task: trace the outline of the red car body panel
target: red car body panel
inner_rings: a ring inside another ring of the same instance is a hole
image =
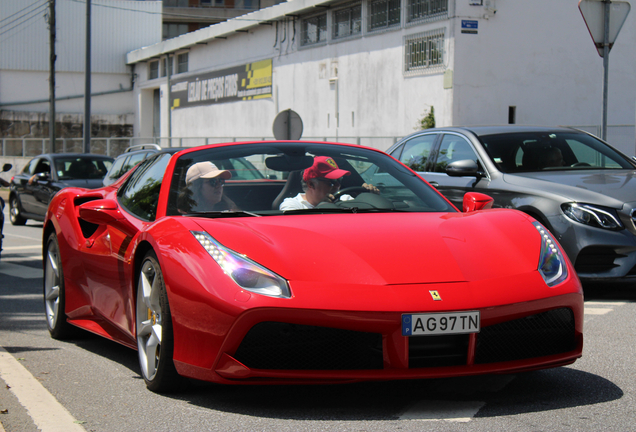
[[[57,232],[66,288],[66,314],[71,323],[136,350],[135,307],[139,259],[145,250],[154,249],[161,267],[172,312],[175,366],[180,374],[198,379],[226,383],[335,382],[457,376],[485,373],[507,373],[570,364],[583,353],[583,300],[580,282],[568,260],[569,278],[552,288],[545,284],[538,270],[540,236],[528,215],[512,210],[489,210],[466,213],[379,213],[352,215],[333,214],[214,219],[166,215],[170,181],[165,181],[160,191],[157,218],[152,222],[143,222],[121,209],[116,223],[100,225],[93,233],[79,218],[79,205],[92,199],[117,200],[117,187],[126,181],[122,179],[113,186],[97,190],[66,188],[53,198],[47,214],[44,233]],[[443,311],[481,311],[481,328],[559,308],[571,309],[575,322],[575,349],[563,354],[486,364],[474,364],[476,334],[470,335],[467,365],[409,369],[409,338],[402,335],[401,314]],[[383,368],[376,370],[265,370],[249,368],[234,357],[249,329],[262,322],[279,322],[382,334]],[[278,274],[289,282],[292,298],[273,298],[244,291],[222,271],[190,231],[205,231],[224,245]],[[165,171],[168,179],[176,161],[174,156]],[[443,301],[435,301],[429,291],[437,291]]]

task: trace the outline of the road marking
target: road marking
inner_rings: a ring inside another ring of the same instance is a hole
[[[479,401],[434,401],[424,400],[416,403],[399,416],[400,420],[440,421],[459,422],[469,422],[474,416],[485,404],[485,402]]]
[[[39,300],[43,299],[43,294],[11,294],[9,295],[0,295],[0,299],[5,300]]]
[[[0,261],[0,273],[11,276],[26,279],[43,278],[43,270],[40,268],[35,268],[9,263],[4,261]]]
[[[604,306],[610,306],[608,305],[615,306],[622,306],[626,304],[626,302],[622,302],[602,301],[586,301],[588,302],[584,302],[585,306],[591,305],[595,306],[599,305]]]
[[[20,250],[31,249],[40,249],[43,247],[40,245],[32,245],[28,246],[18,246],[4,247],[3,250],[4,251]]]
[[[6,262],[10,262],[31,261],[41,261],[43,256],[39,255],[35,255],[33,256],[23,256],[11,257],[3,258],[2,260]]]
[[[604,315],[614,310],[610,308],[589,308],[585,307],[584,310],[584,314],[587,315]]]
[[[9,390],[14,394],[22,406],[24,406],[37,427],[43,432],[87,432],[84,428],[77,423],[75,419],[53,396],[44,386],[40,383],[10,354],[4,348],[0,347],[0,376],[10,388]]]

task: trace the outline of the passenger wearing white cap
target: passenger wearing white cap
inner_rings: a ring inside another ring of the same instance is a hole
[[[180,210],[185,213],[194,212],[234,210],[239,210],[235,203],[224,194],[224,185],[226,180],[231,178],[231,171],[218,169],[216,165],[211,162],[201,162],[193,164],[187,171],[186,176],[186,190],[183,197],[180,200]]]

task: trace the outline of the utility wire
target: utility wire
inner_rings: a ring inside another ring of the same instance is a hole
[[[0,20],[0,24],[1,23],[6,20],[11,18],[16,15],[32,7],[37,4],[37,0],[36,2],[8,16]],[[43,1],[48,4],[48,0],[40,0]]]
[[[0,26],[0,36],[20,26],[33,19],[40,17],[40,12],[44,11],[48,6],[46,3],[38,7],[38,9],[32,11],[12,21]],[[20,22],[17,22],[29,13],[33,15],[24,19]],[[12,27],[7,28],[7,27],[15,23]],[[41,8],[43,10],[37,10]]]

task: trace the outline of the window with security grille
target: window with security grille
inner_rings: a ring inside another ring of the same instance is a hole
[[[346,8],[334,11],[333,14],[333,28],[332,37],[335,39],[361,34],[362,30],[362,21],[361,14],[362,10],[361,3],[358,3]]]
[[[380,1],[369,2],[368,7],[368,30],[371,31],[387,28],[400,25],[401,13],[401,0],[378,0]]]
[[[448,0],[407,0],[407,20],[410,22],[415,21],[430,20],[448,17]]]
[[[444,63],[444,52],[445,32],[443,28],[406,37],[405,40],[405,73],[423,71],[430,69],[443,67]]]
[[[327,41],[327,15],[325,14],[318,15],[302,19],[301,24],[301,46],[311,45]]]

